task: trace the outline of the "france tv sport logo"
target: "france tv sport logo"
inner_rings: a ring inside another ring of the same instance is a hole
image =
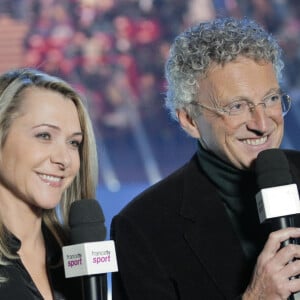
[[[81,276],[86,275],[99,274],[118,271],[117,260],[116,258],[114,241],[109,241],[93,242],[77,244],[63,247],[63,257],[65,273],[66,278]]]

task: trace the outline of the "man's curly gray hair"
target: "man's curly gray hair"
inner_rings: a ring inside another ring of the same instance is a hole
[[[169,57],[166,63],[165,68],[167,82],[166,105],[173,118],[177,119],[176,110],[184,108],[188,109],[189,103],[196,100],[197,95],[200,91],[197,83],[199,79],[207,73],[212,63],[223,65],[234,60],[239,56],[243,56],[258,61],[265,61],[273,64],[278,80],[280,80],[283,67],[283,62],[281,58],[282,51],[274,37],[254,21],[246,18],[241,19],[227,18],[221,18],[208,22],[204,22],[190,28],[184,32],[178,35],[171,47]]]

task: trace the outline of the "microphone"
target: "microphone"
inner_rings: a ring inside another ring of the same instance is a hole
[[[97,201],[93,199],[82,199],[71,204],[69,216],[70,234],[70,245],[62,247],[65,276],[66,278],[75,277],[81,277],[82,281],[82,294],[83,300],[107,300],[107,277],[106,273],[118,271],[115,249],[114,241],[105,241],[106,233],[106,228],[104,224],[105,219],[101,208]]]
[[[294,227],[294,215],[299,214],[300,212],[300,204],[297,186],[293,181],[290,171],[289,164],[284,152],[279,149],[268,149],[259,153],[256,160],[255,170],[257,175],[257,183],[260,190],[256,195],[256,199],[260,222],[261,223],[268,222],[271,226],[271,230],[274,231],[289,227]],[[296,239],[289,239],[281,243],[281,248],[291,243],[293,244],[297,244]],[[300,300],[300,291],[291,295],[288,299],[291,300]],[[295,277],[289,278],[294,279]]]
[[[288,161],[283,151],[279,149],[268,149],[259,153],[256,160],[256,165],[257,183],[260,190],[256,195],[256,199],[260,222],[261,223],[268,221],[272,226],[273,231],[288,227],[294,226],[294,222],[293,215],[300,213],[300,203],[297,185],[293,182],[289,167]]]

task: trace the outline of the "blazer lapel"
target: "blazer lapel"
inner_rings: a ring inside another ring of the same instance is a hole
[[[206,269],[208,274],[215,284],[217,289],[227,297],[232,297],[244,290],[246,286],[241,280],[245,281],[245,258],[239,241],[234,231],[223,204],[213,186],[202,173],[195,158],[191,162],[187,170],[185,177],[181,214],[185,221],[185,239],[199,260],[200,264]]]

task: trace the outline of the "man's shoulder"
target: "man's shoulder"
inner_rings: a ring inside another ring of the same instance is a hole
[[[300,151],[291,149],[283,149],[283,151],[286,155],[286,156],[290,162],[298,164],[300,164]]]
[[[283,150],[288,160],[290,166],[290,170],[296,181],[297,179],[297,181],[299,185],[300,179],[300,152],[296,150]]]
[[[186,177],[197,168],[197,161],[194,155],[191,160],[173,172],[169,175],[153,185],[147,188],[142,192],[132,199],[119,213],[125,215],[143,211],[151,211],[158,210],[162,207],[167,205],[176,206],[176,201],[179,197],[183,188]]]

